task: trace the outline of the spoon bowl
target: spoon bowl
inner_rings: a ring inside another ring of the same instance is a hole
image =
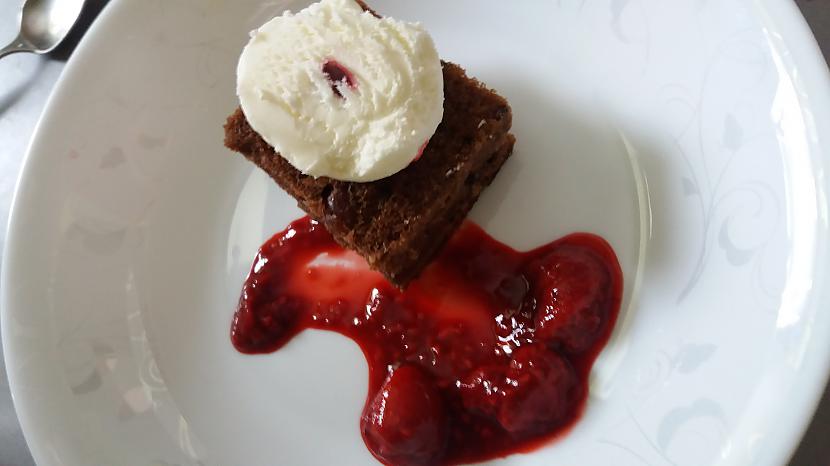
[[[26,0],[21,12],[20,31],[16,39],[6,47],[0,50],[0,58],[11,53],[19,52],[48,53],[57,47],[65,38],[79,17],[86,0]]]

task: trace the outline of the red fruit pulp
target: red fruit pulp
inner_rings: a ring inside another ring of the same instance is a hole
[[[357,84],[355,79],[350,70],[335,60],[333,59],[329,59],[322,64],[322,72],[324,73],[331,84],[332,92],[336,94],[340,99],[344,97],[339,87],[344,84],[350,88],[355,88]]]
[[[412,466],[434,464],[442,459],[447,442],[448,420],[442,397],[432,380],[417,365],[405,364],[393,370],[372,400],[366,405],[361,421],[362,434],[371,451],[384,462],[398,466]]]
[[[244,286],[231,331],[232,344],[243,353],[274,352],[306,328],[333,330],[353,339],[361,347],[369,365],[369,392],[361,424],[364,441],[376,457],[389,465],[452,464],[488,459],[534,448],[566,431],[578,418],[587,397],[587,378],[594,360],[607,341],[617,317],[622,293],[622,276],[616,256],[605,240],[590,234],[573,234],[523,254],[499,243],[474,224],[466,222],[424,273],[403,292],[390,285],[379,273],[370,270],[361,257],[338,246],[323,226],[308,218],[297,220],[262,246]]]

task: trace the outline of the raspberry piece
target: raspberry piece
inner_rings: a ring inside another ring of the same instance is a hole
[[[562,356],[539,343],[516,348],[507,367],[493,366],[480,367],[471,373],[460,386],[462,401],[466,409],[489,417],[495,420],[507,431],[515,435],[525,436],[544,432],[566,419],[574,397],[574,389],[577,385],[578,380],[571,366]]]
[[[543,258],[537,272],[535,334],[538,338],[553,344],[569,354],[577,354],[591,347],[599,335],[608,314],[608,295],[610,275],[604,264],[591,252],[581,247],[565,247],[555,251]]]
[[[403,466],[414,466],[434,464],[442,457],[446,448],[448,435],[448,425],[442,398],[430,377],[416,366],[405,365],[399,367],[390,374],[374,398],[365,409],[361,421],[361,428],[366,443],[375,456],[385,463]]]

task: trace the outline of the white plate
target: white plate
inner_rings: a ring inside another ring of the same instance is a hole
[[[442,56],[458,63],[505,95],[514,107],[517,151],[471,215],[496,237],[524,250],[577,229],[603,234],[618,251],[626,278],[624,313],[613,339],[592,373],[592,392],[584,417],[567,437],[536,452],[496,461],[506,464],[654,465],[783,464],[797,443],[826,381],[830,348],[827,203],[830,121],[830,81],[816,44],[790,1],[623,0],[506,2],[373,1],[380,13],[423,22],[433,33]],[[243,356],[230,347],[228,329],[241,284],[259,244],[300,214],[291,200],[248,163],[223,148],[221,124],[235,106],[234,67],[248,31],[275,14],[308,3],[279,1],[112,1],[75,54],[51,100],[28,155],[15,200],[2,275],[3,340],[9,378],[20,420],[36,460],[40,465],[148,464],[358,464],[374,462],[358,436],[358,415],[366,393],[366,366],[356,345],[333,333],[307,332],[273,356]]]

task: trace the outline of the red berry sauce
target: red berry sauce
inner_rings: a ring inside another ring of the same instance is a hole
[[[331,85],[332,92],[336,94],[339,98],[344,98],[340,88],[341,85],[345,85],[352,89],[356,88],[356,81],[350,70],[335,60],[333,59],[329,59],[322,64],[322,71],[326,76]]]
[[[567,430],[578,418],[586,401],[590,368],[611,333],[619,309],[622,291],[622,275],[616,256],[605,240],[591,234],[573,234],[523,254],[496,241],[469,221],[459,229],[438,258],[403,292],[390,285],[379,273],[370,270],[361,257],[338,246],[323,226],[307,217],[296,221],[263,245],[246,280],[231,330],[232,343],[242,353],[267,353],[277,350],[306,328],[336,331],[354,340],[363,351],[369,365],[369,391],[360,424],[364,441],[375,456],[385,464],[406,465],[458,464],[532,450]]]

